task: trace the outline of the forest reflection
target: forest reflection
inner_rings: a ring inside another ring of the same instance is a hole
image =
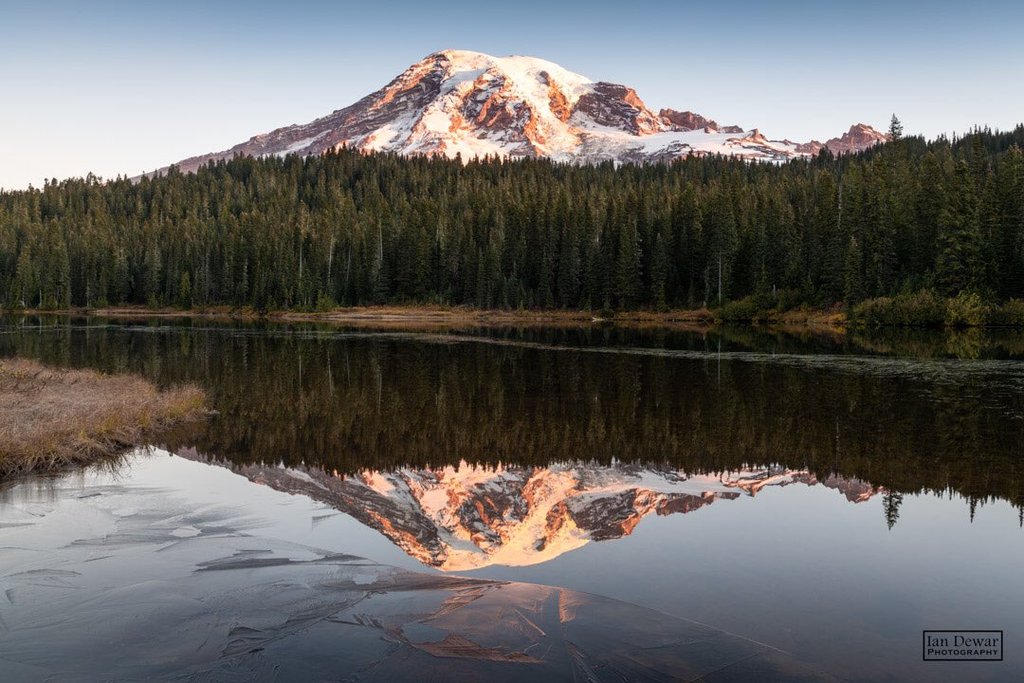
[[[1024,505],[1024,371],[1020,335],[986,335],[970,340],[938,334],[843,337],[758,336],[757,330],[710,335],[612,329],[474,331],[448,335],[415,335],[328,331],[311,326],[217,326],[208,322],[111,324],[96,320],[7,319],[0,335],[0,354],[34,357],[50,363],[141,373],[163,385],[192,379],[206,387],[217,413],[201,427],[166,436],[170,449],[193,447],[208,457],[240,464],[279,464],[347,473],[439,468],[460,463],[537,467],[564,462],[664,464],[689,473],[713,473],[771,466],[867,482],[894,495],[917,492],[960,493],[973,507],[993,497]]]

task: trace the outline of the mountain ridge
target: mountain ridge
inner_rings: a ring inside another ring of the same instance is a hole
[[[193,172],[206,163],[242,155],[257,156],[314,155],[345,147],[367,152],[382,151],[410,155],[440,155],[467,159],[489,156],[505,158],[546,158],[569,163],[658,163],[693,155],[721,154],[752,160],[779,161],[816,155],[824,147],[837,154],[861,151],[888,138],[867,124],[855,124],[841,136],[824,141],[795,142],[769,139],[757,128],[746,130],[736,125],[722,125],[699,113],[664,108],[654,113],[631,86],[595,81],[541,58],[517,56],[497,57],[465,50],[441,50],[413,64],[386,85],[354,103],[305,124],[293,124],[259,134],[228,149],[187,158],[175,164],[180,171]]]

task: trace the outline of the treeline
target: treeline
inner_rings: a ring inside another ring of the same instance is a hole
[[[858,155],[835,158],[826,151],[814,159],[779,164],[749,163],[720,157],[688,158],[668,166],[569,166],[542,160],[468,162],[341,151],[321,157],[241,158],[209,165],[190,175],[171,170],[159,178],[102,182],[94,177],[46,183],[43,188],[0,193],[0,306],[52,309],[130,304],[311,309],[374,303],[442,303],[484,307],[641,308],[717,306],[749,296],[769,307],[825,306],[926,291],[943,298],[969,293],[990,304],[1024,296],[1024,125],[1011,132],[976,131],[956,139],[903,138]]]

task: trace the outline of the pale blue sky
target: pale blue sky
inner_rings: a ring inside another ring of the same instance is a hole
[[[305,122],[356,101],[432,51],[447,48],[471,49],[497,55],[526,54],[546,58],[589,77],[632,85],[652,108],[690,109],[726,123],[760,127],[769,137],[799,140],[831,138],[858,121],[884,128],[894,111],[903,119],[908,133],[962,132],[977,123],[1007,129],[1024,120],[1024,94],[1019,82],[1024,69],[1024,3],[1001,0],[966,2],[727,2],[427,2],[269,2],[261,0],[93,2],[57,0],[0,1],[0,187],[17,188],[52,177],[134,175],[195,154],[218,150],[282,125]]]

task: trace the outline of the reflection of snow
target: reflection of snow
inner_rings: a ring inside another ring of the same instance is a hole
[[[479,580],[410,571],[309,546],[301,533],[282,540],[276,519],[291,514],[307,519],[321,508],[305,497],[284,495],[222,471],[158,453],[150,458],[135,458],[123,473],[77,472],[55,480],[30,479],[0,490],[3,550],[0,560],[4,604],[0,653],[4,681],[67,680],[275,680],[283,670],[293,680],[324,680],[345,672],[372,671],[373,679],[393,681],[462,679],[537,680],[618,680],[640,676],[670,681],[710,674],[737,660],[756,675],[777,679],[805,669],[769,646],[634,605],[550,586]],[[310,485],[305,476],[286,476],[289,481]]]
[[[873,496],[878,490],[865,482],[832,476],[820,482],[810,472],[772,467],[714,474],[689,474],[679,470],[619,463],[609,466],[575,463],[556,464],[546,467],[478,467],[465,464],[429,470],[404,469],[393,472],[366,471],[352,477],[334,476],[320,472],[247,465],[235,468],[240,474],[278,489],[303,493],[339,509],[380,532],[416,560],[447,571],[466,571],[492,565],[521,566],[543,563],[595,540],[608,540],[629,535],[645,516],[693,512],[718,500],[754,495],[765,488],[792,484],[821,485],[842,491],[851,502],[860,502]]]

